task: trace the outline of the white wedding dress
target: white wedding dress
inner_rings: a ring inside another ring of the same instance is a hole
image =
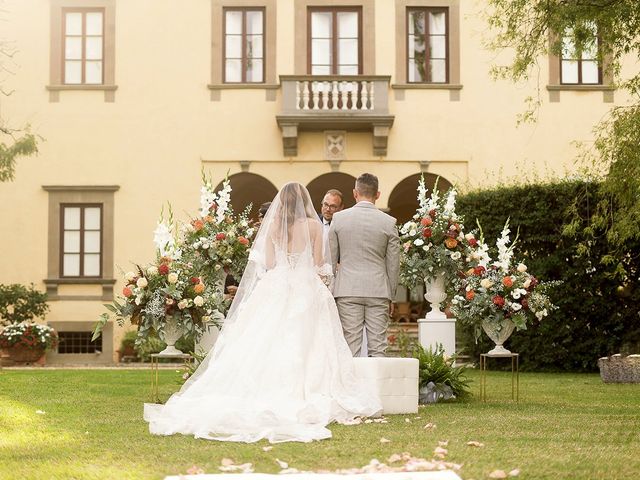
[[[332,437],[326,426],[332,422],[345,422],[357,416],[371,416],[381,413],[382,406],[371,385],[355,378],[352,355],[344,339],[334,299],[318,274],[318,266],[314,260],[318,245],[314,237],[315,227],[306,215],[308,194],[302,185],[292,183],[299,198],[295,206],[281,198],[287,186],[276,197],[262,225],[232,308],[217,343],[192,378],[164,405],[146,404],[144,412],[151,433],[160,435],[187,434],[211,440],[253,442],[264,439],[273,443],[291,441],[307,442]],[[284,214],[301,208],[304,212],[296,215]],[[283,229],[287,235],[279,235],[276,229]]]

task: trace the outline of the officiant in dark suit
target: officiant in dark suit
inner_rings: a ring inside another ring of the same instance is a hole
[[[319,217],[323,225],[323,254],[327,263],[331,263],[331,259],[326,256],[329,254],[328,245],[328,235],[331,222],[334,214],[337,212],[342,210],[344,206],[342,192],[336,189],[329,189],[323,198],[321,206],[321,212]]]

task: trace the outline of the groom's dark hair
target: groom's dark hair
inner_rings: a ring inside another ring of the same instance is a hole
[[[358,192],[363,196],[367,198],[375,198],[378,191],[378,185],[379,187],[378,179],[375,175],[368,173],[363,173],[357,178],[355,187]]]

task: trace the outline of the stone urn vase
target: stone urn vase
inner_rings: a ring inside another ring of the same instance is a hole
[[[482,327],[484,331],[495,344],[494,348],[488,352],[488,355],[493,355],[497,356],[502,355],[509,355],[511,352],[502,346],[514,331],[515,325],[510,319],[504,318],[500,320],[496,320],[484,319],[482,322]]]
[[[166,318],[166,320],[163,332],[162,339],[167,345],[165,349],[160,352],[161,355],[177,355],[184,353],[176,348],[175,347],[175,343],[183,336],[183,330],[178,324],[178,318],[172,315]]]
[[[429,303],[431,307],[431,311],[426,315],[426,319],[446,317],[443,311],[440,310],[441,304],[446,300],[445,281],[445,274],[441,272],[432,277],[425,279],[425,298]]]

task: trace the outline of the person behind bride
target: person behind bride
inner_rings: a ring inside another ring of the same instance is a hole
[[[145,404],[144,417],[152,434],[169,435],[180,433],[211,440],[249,442],[265,439],[273,443],[292,441],[308,442],[332,437],[327,425],[333,422],[347,422],[357,417],[378,415],[383,408],[372,381],[356,378],[351,353],[343,335],[337,308],[331,294],[323,282],[332,271],[323,259],[322,226],[315,212],[307,189],[296,181],[286,184],[275,197],[262,222],[234,300],[217,342],[191,378],[164,405]]]

